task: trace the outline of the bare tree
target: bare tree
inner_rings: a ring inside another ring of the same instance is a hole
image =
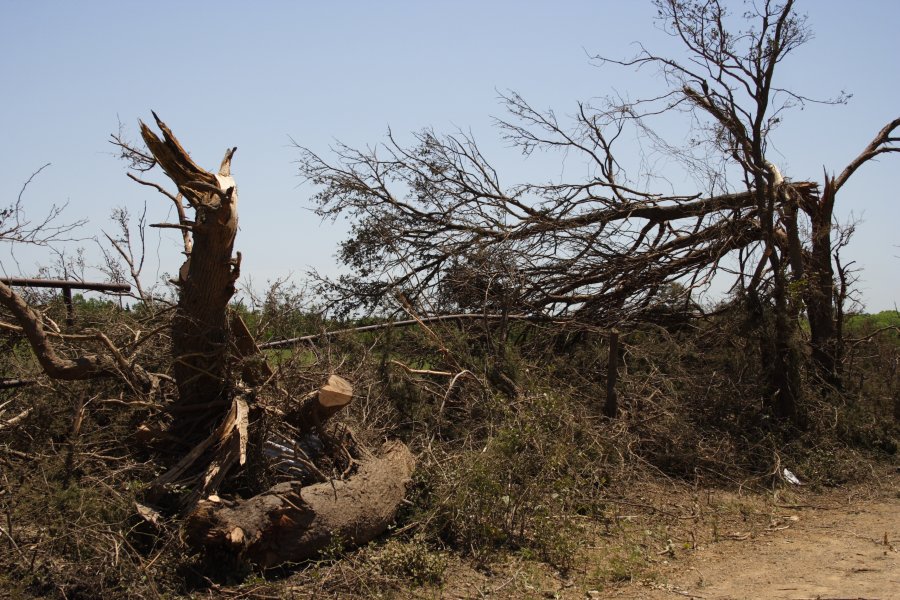
[[[67,204],[59,205],[53,204],[42,218],[35,221],[27,216],[24,205],[24,198],[28,187],[41,172],[50,167],[50,162],[39,168],[29,176],[20,189],[15,201],[5,208],[0,208],[0,243],[15,245],[30,245],[47,247],[54,243],[72,241],[71,234],[85,223],[85,220],[63,223],[59,222]]]
[[[149,389],[154,383],[154,378],[138,366],[130,365],[107,337],[99,332],[81,336],[83,340],[99,341],[109,352],[105,354],[87,352],[71,359],[61,354],[52,338],[59,335],[54,323],[48,332],[44,316],[33,308],[6,283],[0,280],[0,305],[19,325],[0,322],[0,329],[14,330],[24,335],[33,350],[42,369],[51,377],[64,380],[80,380],[98,377],[111,377],[124,376],[130,382],[143,389]],[[70,234],[85,222],[60,223],[65,206],[53,205],[44,217],[35,221],[27,216],[24,205],[24,197],[29,184],[50,164],[46,164],[33,173],[23,185],[15,201],[0,211],[0,241],[16,245],[32,245],[52,248],[55,243],[71,241]],[[66,261],[61,253],[56,253],[62,264]]]
[[[301,173],[321,188],[315,198],[321,216],[349,215],[354,223],[350,237],[341,245],[341,258],[353,271],[324,287],[348,310],[372,306],[401,290],[404,298],[423,306],[447,309],[446,302],[479,297],[485,306],[502,298],[507,307],[609,328],[658,317],[658,294],[678,283],[687,312],[690,292],[708,285],[716,275],[733,275],[735,289],[748,299],[753,312],[772,315],[773,322],[759,336],[768,378],[765,393],[775,414],[787,420],[796,416],[799,391],[798,307],[790,298],[788,284],[803,282],[807,310],[816,324],[812,350],[822,371],[833,373],[834,315],[830,238],[834,193],[860,164],[881,153],[893,151],[895,121],[888,125],[865,152],[836,180],[828,179],[823,193],[817,183],[788,181],[766,155],[769,136],[791,106],[812,100],[776,84],[777,65],[810,37],[804,17],[795,14],[793,1],[753,3],[742,17],[732,17],[720,1],[657,0],[660,19],[689,52],[686,63],[643,50],[631,60],[601,60],[623,66],[656,68],[669,87],[656,98],[625,102],[613,97],[599,107],[579,103],[573,125],[563,124],[553,111],[537,111],[515,92],[503,96],[510,117],[498,121],[504,135],[527,154],[539,150],[560,150],[589,164],[593,175],[585,180],[506,186],[469,134],[443,136],[424,130],[408,148],[389,135],[386,144],[362,151],[339,144],[332,160],[301,147]],[[699,191],[679,195],[648,189],[641,175],[629,175],[620,161],[617,142],[629,127],[680,158],[693,173],[710,177],[712,193]],[[653,118],[679,110],[688,110],[697,126],[700,154],[669,144],[654,131]],[[813,223],[811,238],[804,239],[798,219],[804,213]]]

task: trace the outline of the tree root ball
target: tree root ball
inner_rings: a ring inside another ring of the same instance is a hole
[[[302,487],[296,482],[282,482],[264,493],[245,500],[227,502],[214,496],[201,501],[187,520],[186,531],[189,542],[208,551],[224,552],[251,562],[263,568],[312,558],[323,549],[335,543],[351,546],[364,544],[383,533],[393,520],[398,507],[403,500],[415,466],[415,460],[409,449],[400,441],[391,441],[384,444],[376,456],[363,460],[355,474],[346,480],[338,480]]]

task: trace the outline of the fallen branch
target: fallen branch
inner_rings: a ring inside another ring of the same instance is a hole
[[[30,379],[2,379],[0,382],[0,389],[10,389],[14,388],[30,386],[36,384],[38,380]]]
[[[874,331],[868,335],[861,338],[847,340],[846,343],[850,345],[855,347],[855,346],[869,341],[880,334],[886,331],[893,331],[896,333],[900,334],[900,327],[896,326],[885,326]]]
[[[293,338],[267,342],[257,345],[261,349],[270,349],[296,345],[305,342],[350,333],[360,333],[385,329],[437,322],[471,320],[509,320],[535,322],[554,322],[551,318],[539,315],[518,315],[482,314],[462,313],[464,314],[442,315],[398,321],[390,321],[383,323],[330,331]]]
[[[396,360],[390,360],[389,363],[398,366],[408,373],[412,374],[450,377],[454,376],[454,373],[445,371],[439,371],[424,369],[414,369]]]
[[[4,422],[0,422],[0,430],[8,427],[12,427],[26,418],[33,410],[33,408],[28,408],[23,411],[14,417]]]
[[[120,283],[98,282],[90,282],[70,280],[47,279],[31,278],[0,278],[0,282],[10,286],[29,287],[54,288],[84,289],[86,290],[125,293],[129,292],[132,287],[128,284]]]
[[[89,379],[99,377],[120,375],[120,364],[103,355],[84,355],[71,359],[60,356],[50,341],[44,328],[41,316],[6,284],[0,281],[0,305],[10,311],[18,322],[44,372],[51,378],[69,381]],[[136,364],[135,365],[125,372],[141,388],[147,392],[155,386],[155,380]],[[98,339],[97,333],[91,338]]]

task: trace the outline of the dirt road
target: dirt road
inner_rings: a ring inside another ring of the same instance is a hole
[[[494,600],[678,600],[686,598],[701,600],[900,600],[900,471],[893,465],[856,486],[813,491],[805,487],[785,488],[774,493],[740,494],[724,489],[698,490],[672,484],[649,484],[633,489],[629,499],[609,500],[611,507],[623,510],[609,514],[609,526],[587,534],[582,556],[576,566],[567,573],[554,572],[545,564],[513,557],[505,564],[495,564],[490,571],[473,569],[469,563],[455,560],[439,587],[409,589],[390,597],[435,600],[489,599]]]
[[[890,498],[831,508],[798,507],[785,509],[785,518],[760,535],[743,540],[724,541],[699,550],[686,564],[680,564],[659,583],[650,584],[642,589],[629,586],[619,590],[615,597],[654,600],[666,598],[695,598],[709,600],[765,599],[790,600],[836,599],[893,600],[900,599],[900,499]]]

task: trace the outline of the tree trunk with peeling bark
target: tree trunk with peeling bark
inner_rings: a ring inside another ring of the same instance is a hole
[[[172,326],[173,372],[179,391],[178,405],[174,408],[181,416],[173,425],[174,432],[190,440],[207,433],[212,422],[227,409],[226,386],[226,360],[229,349],[227,306],[235,291],[235,282],[239,274],[240,255],[232,256],[238,223],[236,186],[231,174],[231,160],[237,148],[227,150],[217,173],[207,171],[197,165],[163,122],[154,114],[157,124],[163,135],[162,140],[145,124],[141,122],[141,135],[151,154],[195,212],[194,220],[182,222],[179,226],[191,232],[192,244],[186,248],[187,258],[182,266],[176,283],[179,287],[179,300]],[[219,407],[217,411],[198,411],[200,406]]]

